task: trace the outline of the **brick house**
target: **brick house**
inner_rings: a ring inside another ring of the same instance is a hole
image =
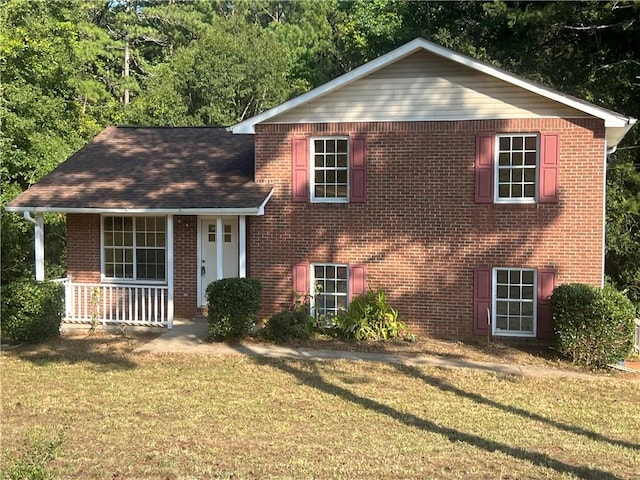
[[[37,255],[42,256],[42,212],[66,212],[68,228],[68,262],[67,317],[86,322],[89,310],[106,322],[171,325],[173,317],[193,317],[204,304],[206,284],[218,278],[250,275],[263,281],[261,316],[267,317],[291,303],[293,291],[313,295],[315,313],[331,316],[368,288],[383,288],[412,330],[430,335],[465,338],[476,334],[547,339],[551,332],[548,298],[557,283],[580,282],[601,286],[604,273],[604,224],[606,158],[633,125],[635,120],[541,86],[419,38],[324,85],[225,130],[218,128],[109,128],[44,179],[13,200],[6,210],[22,212],[36,224]]]

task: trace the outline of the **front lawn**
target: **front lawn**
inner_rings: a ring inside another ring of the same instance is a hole
[[[56,440],[61,433],[62,441],[49,467],[55,478],[104,478],[221,479],[438,478],[527,478],[638,478],[640,470],[640,380],[636,377],[594,375],[593,379],[523,378],[463,369],[451,370],[349,362],[310,362],[182,354],[136,354],[112,348],[108,340],[73,339],[57,340],[54,347],[21,347],[2,353],[2,467],[4,471],[37,440]]]

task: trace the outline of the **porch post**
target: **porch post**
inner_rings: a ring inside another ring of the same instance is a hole
[[[36,281],[45,281],[44,255],[44,232],[43,213],[36,213],[34,228],[35,256],[35,277]]]
[[[239,273],[239,277],[242,278],[246,277],[246,216],[239,216]]]
[[[167,215],[167,234],[166,238],[167,252],[167,311],[167,328],[169,329],[173,328],[174,307],[174,232],[173,215]]]
[[[219,280],[223,278],[224,257],[223,256],[223,243],[224,237],[223,224],[222,217],[217,217],[216,220],[216,280]]]

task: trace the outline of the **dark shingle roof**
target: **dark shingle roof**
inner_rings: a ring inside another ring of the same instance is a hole
[[[254,183],[254,135],[235,135],[222,128],[179,128],[109,127],[56,169],[20,195],[9,204],[9,210],[23,210],[27,207],[57,211],[73,211],[77,209],[143,209],[166,210],[195,209],[239,209],[256,208],[263,204],[268,197],[271,187]]]

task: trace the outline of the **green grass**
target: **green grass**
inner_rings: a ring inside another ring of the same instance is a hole
[[[480,478],[495,479],[561,478],[624,479],[640,478],[640,382],[637,378],[594,376],[593,380],[524,378],[463,369],[449,370],[347,362],[310,362],[180,354],[146,355],[110,351],[107,346],[87,352],[77,348],[51,348],[35,347],[2,353],[2,466],[5,471],[26,451],[25,443],[36,431],[41,436],[64,439],[48,467],[55,478],[135,478],[192,479],[205,478],[242,479],[265,478],[292,479],[364,478],[369,479]]]

